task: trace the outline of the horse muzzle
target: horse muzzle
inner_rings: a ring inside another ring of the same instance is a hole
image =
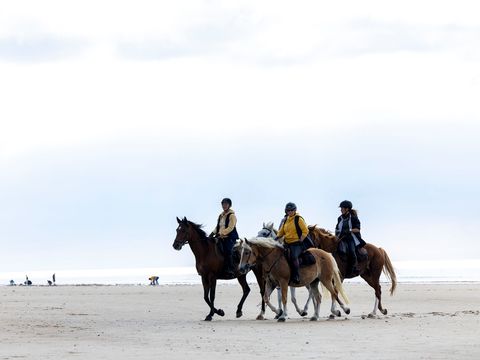
[[[175,243],[172,245],[174,249],[178,251],[182,249],[183,244],[177,243]]]

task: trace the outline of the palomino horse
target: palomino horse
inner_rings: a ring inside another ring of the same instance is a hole
[[[294,305],[297,312],[300,316],[307,316],[308,312],[308,305],[312,297],[309,286],[306,287],[309,291],[309,296],[308,300],[303,309],[299,308],[296,298],[296,287],[290,286],[291,301]],[[263,223],[262,229],[258,232],[257,237],[271,238],[274,239],[278,232],[274,227],[273,222],[268,222],[267,224]],[[272,311],[277,313],[277,319],[281,315],[282,301],[282,297],[281,290],[279,286],[277,286],[277,290],[278,310],[274,308],[270,307]],[[263,315],[265,309],[263,307]],[[271,296],[268,293],[267,296]]]
[[[181,220],[177,217],[177,221],[179,225],[177,229],[177,234],[173,244],[174,249],[179,250],[188,243],[196,259],[196,268],[198,273],[201,277],[204,290],[204,300],[210,308],[210,313],[206,316],[205,321],[211,321],[215,313],[223,317],[225,312],[221,309],[216,309],[214,305],[216,287],[217,279],[231,279],[224,276],[224,257],[218,251],[214,240],[206,236],[206,234],[199,225],[187,220],[185,217]],[[236,316],[237,318],[242,316],[242,307],[244,302],[250,291],[246,278],[246,273],[240,273],[236,272],[236,277],[242,288],[243,294],[241,299],[237,307]],[[264,290],[261,270],[254,269],[260,289],[261,294],[263,299]]]
[[[268,238],[254,238],[250,240],[240,241],[241,245],[241,257],[239,269],[243,270],[248,269],[253,265],[258,264],[262,264],[265,279],[271,278],[280,286],[282,293],[282,298],[283,312],[278,319],[278,321],[285,321],[288,315],[287,310],[287,294],[290,277],[290,268],[284,254],[284,247],[276,241]],[[349,314],[350,310],[339,299],[338,294],[341,294],[346,303],[348,303],[348,299],[343,289],[339,270],[332,255],[320,249],[308,249],[315,259],[315,264],[300,268],[300,283],[296,287],[309,285],[313,296],[315,311],[310,320],[315,321],[319,319],[319,311],[321,300],[321,295],[317,285],[321,282],[332,294],[345,312]],[[269,299],[267,295],[270,291],[266,289],[264,295],[264,300],[268,305]],[[267,281],[265,286],[270,287],[270,282]]]
[[[391,282],[390,294],[393,295],[396,285],[396,275],[394,271],[393,266],[385,250],[377,247],[371,244],[367,243],[364,247],[368,255],[368,259],[359,262],[359,274],[375,291],[375,304],[373,310],[368,317],[375,317],[377,308],[386,316],[387,310],[382,307],[381,298],[380,276],[383,271],[390,278]],[[346,276],[347,268],[347,262],[336,252],[339,241],[335,235],[324,229],[313,226],[309,226],[309,235],[314,242],[315,246],[328,252],[332,253],[337,263],[342,275],[342,279],[355,277],[356,275]]]

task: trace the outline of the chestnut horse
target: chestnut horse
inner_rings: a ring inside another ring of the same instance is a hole
[[[284,247],[276,241],[268,238],[254,238],[250,240],[240,240],[241,250],[241,257],[239,267],[240,270],[248,270],[252,265],[261,264],[264,272],[262,277],[265,279],[272,278],[274,282],[280,285],[282,296],[283,311],[278,320],[284,322],[288,315],[287,310],[287,294],[290,277],[290,267],[284,254]],[[315,310],[313,315],[310,320],[315,321],[319,319],[319,311],[321,300],[321,296],[318,286],[319,282],[330,291],[332,295],[346,313],[350,312],[349,308],[344,305],[339,298],[338,293],[342,296],[346,303],[348,303],[348,299],[343,289],[339,270],[335,261],[332,255],[320,249],[312,249],[306,250],[311,253],[315,259],[315,263],[304,267],[300,268],[300,283],[293,286],[300,287],[309,285],[313,296]],[[269,303],[269,298],[267,294],[271,293],[270,289],[271,285],[269,281],[266,281],[266,288],[264,294],[264,299],[267,304]]]
[[[225,314],[223,310],[215,308],[214,304],[217,279],[233,279],[225,277],[224,270],[224,258],[222,254],[218,252],[218,249],[214,239],[207,237],[205,232],[201,228],[201,226],[190,221],[188,221],[185,216],[181,221],[177,216],[177,221],[179,225],[176,231],[177,234],[172,247],[176,250],[181,250],[184,245],[188,243],[196,259],[196,268],[198,273],[201,277],[204,290],[204,300],[210,308],[210,313],[206,316],[205,321],[211,321],[215,313],[221,316]],[[242,316],[242,310],[243,304],[250,291],[246,278],[246,273],[241,273],[237,272],[235,277],[241,285],[243,292],[242,297],[237,307],[236,316],[238,318]],[[262,269],[253,269],[259,285],[263,301],[264,288],[262,278]],[[265,310],[263,303],[263,311]]]
[[[396,275],[392,264],[385,250],[368,243],[364,247],[369,257],[361,262],[359,258],[358,266],[360,271],[358,275],[347,275],[347,262],[338,254],[337,249],[339,239],[327,230],[313,226],[309,226],[309,235],[314,242],[315,246],[328,252],[332,253],[337,263],[342,275],[342,279],[355,277],[359,275],[375,290],[375,304],[373,310],[368,317],[375,317],[377,308],[385,315],[387,314],[387,309],[382,308],[381,297],[380,277],[382,270],[391,281],[390,295],[393,295],[396,287]]]

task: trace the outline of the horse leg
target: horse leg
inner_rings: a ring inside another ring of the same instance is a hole
[[[318,283],[319,283],[318,279],[311,283],[311,288],[310,292],[313,298],[314,306],[314,315],[309,319],[312,321],[317,321],[319,318],[319,314],[321,301],[321,297],[322,297],[318,288]]]
[[[308,285],[306,285],[306,287],[308,290],[308,298],[304,306],[302,313],[299,315],[303,316],[307,316],[308,312],[308,309],[310,301],[313,299],[313,296],[311,292],[311,287]]]
[[[282,295],[282,298],[283,312],[278,319],[279,322],[284,322],[288,316],[287,309],[288,286],[288,280],[280,284],[281,291]]]
[[[303,313],[303,312],[298,306],[296,298],[296,288],[292,286],[291,285],[290,290],[291,300],[294,305],[296,310],[300,316],[304,316]]]
[[[332,279],[328,280],[322,279],[322,283],[326,289],[330,292],[332,301],[331,311],[332,315],[331,314],[330,319],[333,319],[336,315],[337,317],[341,316],[340,310],[336,310],[335,303],[336,301],[347,315],[348,314],[350,313],[350,309],[341,301],[338,295],[338,291],[335,288],[333,284],[333,280]]]
[[[210,313],[206,316],[205,321],[211,321],[213,317],[214,313],[213,306],[209,298],[210,288],[211,288],[210,283],[210,282],[207,276],[202,276],[202,283],[204,290],[204,299],[207,304],[210,308]]]
[[[276,289],[277,289],[277,293],[278,307],[280,309],[282,309],[282,294],[280,286],[277,286]]]
[[[246,275],[242,275],[237,278],[238,281],[242,287],[243,293],[242,297],[237,307],[236,315],[237,319],[243,315],[242,310],[243,304],[248,295],[250,291],[250,288],[248,284],[246,279]]]
[[[378,277],[376,273],[375,274],[369,273],[371,274],[362,274],[361,276],[375,291],[375,302],[373,310],[368,316],[368,317],[372,318],[376,317],[376,313],[377,307],[383,315],[387,315],[387,309],[383,309],[381,302],[381,288],[379,280],[380,278],[380,272],[378,272]]]
[[[216,278],[212,278],[210,281],[210,293],[211,311],[212,311],[220,316],[224,316],[225,314],[223,310],[219,308],[220,309],[216,309],[214,306],[215,295],[216,289],[216,282],[217,282]]]
[[[265,284],[264,301],[267,306],[276,314],[275,318],[278,319],[278,318],[282,313],[283,312],[281,308],[276,309],[270,301],[270,296],[274,289],[275,288],[271,285],[270,281],[266,280]]]

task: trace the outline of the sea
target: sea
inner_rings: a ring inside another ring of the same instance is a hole
[[[159,277],[158,285],[192,284],[201,284],[201,280],[194,266],[187,267],[156,267],[134,268],[90,269],[60,269],[36,270],[20,272],[0,272],[0,285],[9,285],[11,280],[17,285],[23,285],[27,276],[33,285],[48,285],[48,280],[52,280],[52,275],[55,274],[56,285],[149,285],[149,277],[154,275]],[[480,259],[462,260],[393,261],[398,283],[476,282],[480,282]],[[250,272],[247,277],[248,282],[252,283],[256,282],[254,275]],[[346,280],[352,282],[362,282],[362,278],[358,278]],[[219,283],[233,284],[233,281],[220,281]],[[382,274],[381,281],[388,282],[387,278]]]

